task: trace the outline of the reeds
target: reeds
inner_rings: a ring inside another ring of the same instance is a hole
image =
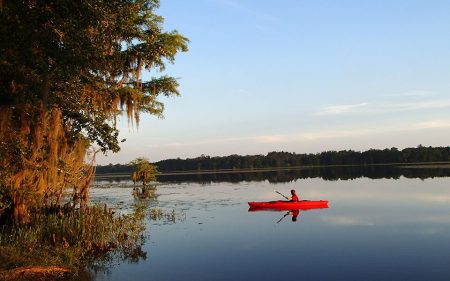
[[[143,242],[144,220],[144,211],[138,208],[131,214],[116,215],[105,206],[92,206],[72,211],[66,213],[60,210],[56,212],[47,212],[43,211],[28,225],[3,225],[0,230],[0,269],[9,269],[21,266],[46,265],[52,265],[65,266],[76,270],[96,260],[103,259],[110,253],[116,253],[126,258],[136,259],[136,255],[145,255],[141,248]]]
[[[150,209],[148,212],[148,216],[150,220],[157,221],[163,221],[171,223],[181,222],[186,220],[186,214],[183,212],[178,212],[178,213],[174,210],[169,211],[165,211],[161,209]]]

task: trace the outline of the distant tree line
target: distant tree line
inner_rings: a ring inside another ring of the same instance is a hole
[[[334,151],[329,151],[313,154],[299,154],[287,152],[271,152],[266,155],[233,155],[221,157],[213,157],[202,155],[200,157],[184,159],[171,159],[159,161],[154,163],[160,172],[181,171],[212,170],[232,169],[230,170],[287,167],[319,166],[334,165],[364,165],[394,163],[442,162],[446,162],[450,161],[450,147],[427,147],[420,145],[415,148],[407,148],[400,150],[394,147],[389,149],[372,149],[362,152],[350,150]],[[114,164],[110,164],[105,166],[97,166],[97,173],[132,173],[132,167],[128,165]]]
[[[178,173],[167,175],[159,175],[157,178],[158,182],[168,182],[172,183],[191,182],[203,184],[208,184],[216,182],[228,182],[232,183],[247,182],[262,182],[267,181],[271,183],[280,183],[295,182],[299,180],[313,178],[320,178],[326,181],[348,180],[352,180],[360,178],[381,179],[392,179],[396,180],[402,177],[411,179],[416,178],[422,179],[444,177],[450,177],[450,169],[431,165],[424,165],[419,168],[415,166],[379,165],[372,165],[370,166],[305,167],[298,169],[286,169],[250,172],[239,172],[239,171],[223,173]],[[114,182],[129,181],[129,178],[116,177],[98,178],[98,181],[113,183]]]
[[[130,176],[133,172],[133,166],[129,164],[111,164],[111,163],[108,165],[103,165],[105,166],[100,165],[96,167],[96,174],[130,174]]]
[[[320,178],[326,181],[348,180],[352,180],[360,178],[381,179],[392,179],[396,180],[402,177],[409,178],[418,178],[422,179],[442,177],[450,177],[450,169],[446,168],[409,168],[405,167],[381,165],[382,166],[347,166],[331,167],[307,168],[288,170],[283,170],[243,173],[236,172],[232,173],[185,174],[167,175],[162,175],[158,176],[158,182],[192,182],[204,184],[209,184],[215,182],[229,182],[233,183],[246,182],[260,182],[267,181],[271,183],[281,183],[296,182],[297,180],[313,178]]]

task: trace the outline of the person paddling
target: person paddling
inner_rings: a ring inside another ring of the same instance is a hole
[[[291,190],[291,195],[293,195],[289,198],[287,199],[292,202],[297,202],[299,201],[299,197],[297,195],[295,190]]]
[[[289,215],[292,215],[292,221],[295,222],[297,221],[297,218],[300,213],[301,212],[297,209],[295,209],[290,211],[289,210]]]

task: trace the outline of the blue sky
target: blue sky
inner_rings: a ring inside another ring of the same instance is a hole
[[[260,0],[161,0],[161,8],[156,12],[165,18],[164,29],[170,30],[176,29],[190,39],[189,52],[179,54],[174,65],[168,65],[164,73],[179,78],[181,97],[162,99],[166,107],[164,120],[144,115],[137,130],[128,128],[126,119],[120,123],[121,137],[127,139],[119,153],[96,157],[99,164],[126,163],[138,157],[146,157],[153,161],[172,158],[191,158],[201,155],[220,156],[234,154],[265,154],[271,151],[286,151],[300,153],[313,153],[328,150],[383,148],[392,147],[404,148],[419,145],[448,146],[450,138],[450,16],[450,1],[428,0],[290,0],[275,1]],[[162,73],[148,73],[148,78]]]

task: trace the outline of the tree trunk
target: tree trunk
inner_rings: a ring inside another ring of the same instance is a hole
[[[20,202],[13,202],[13,218],[15,223],[18,224],[26,224],[30,223],[30,215],[28,211],[27,205],[19,200],[18,201]]]

